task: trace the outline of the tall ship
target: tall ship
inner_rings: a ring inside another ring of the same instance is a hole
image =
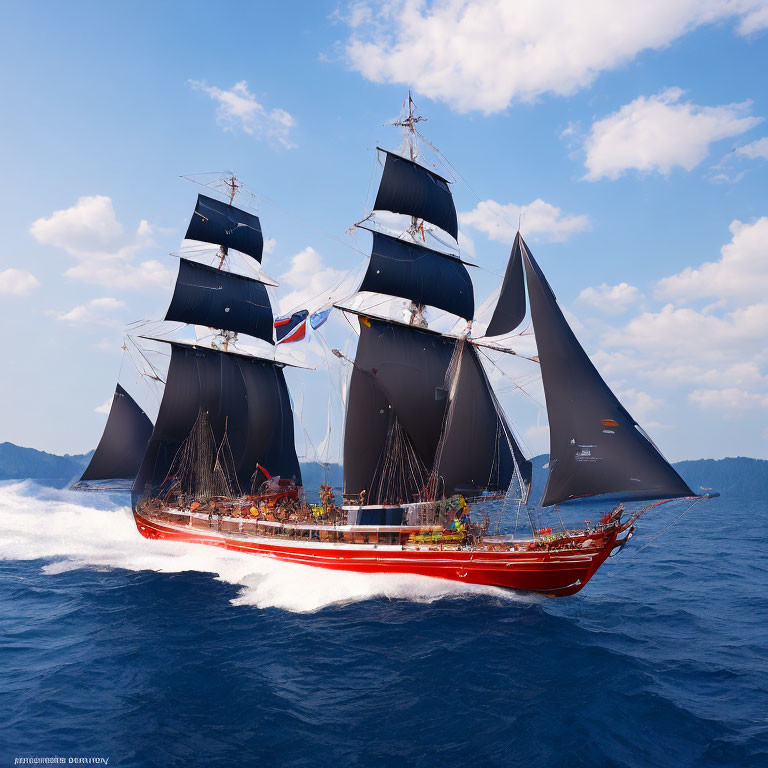
[[[183,259],[166,319],[215,329],[211,345],[170,340],[170,362],[160,409],[133,484],[133,512],[139,532],[146,538],[193,542],[309,566],[372,573],[406,573],[562,597],[581,590],[605,560],[628,542],[640,517],[650,509],[674,499],[699,500],[608,387],[571,331],[550,285],[518,231],[487,331],[477,339],[472,333],[476,310],[470,268],[458,248],[458,221],[449,180],[420,162],[417,122],[411,99],[399,123],[406,138],[400,153],[377,148],[383,168],[372,212],[355,227],[369,230],[373,244],[357,294],[336,299],[332,306],[360,330],[354,357],[332,350],[349,375],[343,438],[343,490],[321,485],[318,499],[306,499],[294,442],[293,414],[283,368],[276,356],[232,349],[239,333],[273,344],[275,330],[292,341],[302,334],[275,321],[264,283],[227,270],[228,249],[235,249],[260,262],[264,245],[258,217],[233,205],[235,181],[228,203],[200,195],[186,237],[219,245],[218,264],[210,266]],[[530,499],[534,471],[503,411],[482,361],[487,348],[517,354],[506,343],[529,313],[538,351],[526,359],[540,368],[550,429],[550,457],[541,500]],[[572,526],[563,521],[567,506],[587,500],[602,504],[597,519]],[[429,326],[427,317],[436,310],[456,320],[449,333]],[[402,302],[399,319],[373,310],[389,301]],[[401,234],[383,226],[394,213],[408,218]],[[507,530],[512,515],[526,519],[526,532]],[[306,324],[307,310],[291,316]],[[559,525],[543,525],[545,513]]]

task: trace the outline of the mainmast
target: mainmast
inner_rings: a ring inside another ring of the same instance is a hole
[[[344,484],[346,494],[363,493],[369,504],[397,503],[438,498],[462,492],[472,495],[506,492],[515,475],[529,485],[532,467],[517,445],[470,340],[445,335],[427,328],[422,313],[428,305],[465,319],[470,327],[475,312],[474,291],[467,265],[459,256],[426,246],[423,227],[427,221],[458,241],[458,219],[449,181],[418,162],[417,124],[426,118],[415,116],[415,106],[409,93],[407,116],[393,124],[404,129],[408,157],[377,147],[386,157],[373,209],[410,216],[409,237],[394,237],[374,229],[370,260],[359,289],[411,301],[408,323],[360,312],[360,335],[350,383],[344,441]]]
[[[427,121],[426,117],[414,115],[418,108],[413,101],[410,89],[408,95],[408,116],[391,124],[403,129],[404,140],[408,148],[411,161],[415,162],[418,156],[418,146],[416,125],[420,122]],[[412,301],[408,309],[410,313],[409,324],[427,328],[428,324],[423,315],[426,305]],[[424,239],[424,221],[412,214],[410,227],[407,232],[415,242],[419,231]]]
[[[420,122],[427,121],[427,118],[420,116],[415,116],[415,110],[419,109],[412,99],[410,90],[408,96],[408,116],[400,120],[393,122],[392,125],[403,128],[403,135],[409,149],[410,159],[414,162],[418,156],[417,133],[415,126]]]

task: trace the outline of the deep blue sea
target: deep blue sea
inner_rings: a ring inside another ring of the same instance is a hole
[[[0,768],[20,758],[87,758],[126,768],[136,766],[527,766],[768,766],[768,507],[725,499],[702,503],[667,532],[639,551],[682,510],[670,504],[645,518],[627,549],[604,565],[587,587],[575,597],[554,600],[465,587],[422,578],[334,573],[219,552],[206,547],[145,541],[136,534],[125,500],[42,488],[29,481],[0,486]]]

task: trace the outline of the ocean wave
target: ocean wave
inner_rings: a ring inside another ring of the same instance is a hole
[[[220,580],[241,587],[232,604],[262,608],[276,608],[294,612],[313,612],[329,606],[380,598],[428,603],[443,599],[460,599],[480,595],[503,601],[537,601],[541,598],[516,595],[497,588],[467,585],[413,575],[389,574],[364,574],[315,568],[222,550],[204,545],[146,540],[138,534],[126,499],[99,493],[88,494],[45,487],[28,480],[0,485],[0,560],[47,560],[42,572],[53,575],[81,568],[110,568],[167,573],[198,571],[214,574]]]

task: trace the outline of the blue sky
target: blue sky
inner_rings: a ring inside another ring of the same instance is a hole
[[[637,8],[594,0],[581,3],[476,1],[388,4],[384,12],[367,3],[232,3],[212,13],[210,3],[33,3],[6,5],[0,37],[3,107],[0,138],[5,183],[1,187],[0,314],[6,344],[0,376],[0,439],[57,452],[80,452],[94,447],[105,421],[102,407],[117,378],[151,410],[154,397],[120,350],[127,322],[161,318],[169,300],[178,251],[199,188],[179,176],[233,168],[257,197],[250,198],[272,243],[263,268],[282,283],[273,296],[284,309],[331,285],[361,263],[366,238],[345,233],[365,212],[377,144],[396,149],[400,132],[384,124],[396,117],[409,86],[424,116],[423,132],[461,174],[453,187],[467,256],[483,268],[474,272],[478,306],[499,282],[520,212],[524,234],[590,355],[630,410],[671,459],[748,455],[768,458],[768,202],[767,2],[648,2]],[[546,417],[536,371],[496,356],[506,375],[491,367],[506,410],[531,453],[547,450]],[[327,370],[319,340],[288,350],[320,369],[288,377],[313,444],[323,440],[330,384],[338,384],[344,369]],[[324,329],[330,345],[346,344],[350,330],[339,318]]]

